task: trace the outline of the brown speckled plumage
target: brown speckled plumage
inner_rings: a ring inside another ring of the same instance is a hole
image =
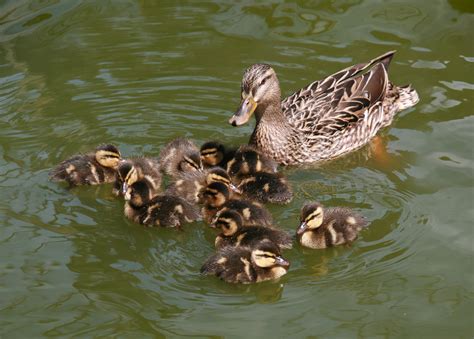
[[[340,71],[322,80],[313,82],[287,98],[280,103],[281,97],[279,83],[275,73],[270,66],[261,64],[253,65],[245,72],[242,82],[242,91],[246,95],[240,107],[250,107],[254,101],[248,101],[255,99],[255,114],[257,123],[249,142],[281,164],[287,165],[320,161],[334,158],[363,146],[382,128],[389,125],[397,112],[415,105],[419,100],[417,92],[409,86],[397,87],[389,82],[387,72],[389,64],[395,52],[391,51],[368,62],[355,65]],[[245,123],[241,108],[230,121],[234,125]]]

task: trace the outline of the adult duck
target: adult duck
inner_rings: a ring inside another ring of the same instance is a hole
[[[322,80],[316,81],[301,89],[281,102],[281,93],[278,78],[272,67],[266,64],[254,64],[245,71],[241,85],[241,103],[236,113],[230,118],[229,123],[236,127],[245,124],[254,113],[256,120],[256,125],[249,142],[279,163],[285,165],[290,165],[328,160],[359,148],[369,142],[381,128],[390,125],[396,113],[414,105],[420,100],[417,93],[410,85],[399,87],[389,82],[387,70],[395,51],[391,51],[374,59],[367,63],[358,64],[342,70]]]

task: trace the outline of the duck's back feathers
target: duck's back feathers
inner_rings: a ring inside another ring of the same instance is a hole
[[[201,268],[200,273],[208,275],[214,275],[223,280],[230,283],[247,283],[256,282],[257,278],[255,270],[251,262],[251,251],[246,247],[224,247],[206,261]]]
[[[70,187],[81,185],[96,185],[104,183],[110,183],[115,181],[116,169],[101,166],[97,161],[94,154],[84,154],[82,155],[76,155],[62,162],[50,171],[49,175],[50,181],[66,181]]]
[[[293,193],[286,178],[280,174],[274,173],[269,173],[261,172],[263,173],[258,173],[248,176],[241,180],[241,184],[237,187],[243,192],[244,196],[251,200],[255,200],[262,203],[268,203],[287,204],[293,199]]]
[[[217,249],[219,249],[228,246],[245,246],[252,247],[265,240],[271,241],[281,248],[288,249],[292,248],[293,239],[289,234],[281,230],[264,226],[244,226],[235,233],[235,234],[229,237],[224,236],[221,232],[216,238],[215,245]]]

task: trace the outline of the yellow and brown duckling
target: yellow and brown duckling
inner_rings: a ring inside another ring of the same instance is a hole
[[[207,260],[201,268],[201,274],[214,275],[229,283],[241,283],[246,284],[277,279],[286,274],[289,268],[290,264],[286,259],[282,257],[279,247],[271,241],[265,240],[258,243],[255,247],[239,246],[236,247],[228,246],[221,249]]]
[[[235,152],[234,156],[227,164],[227,170],[230,176],[238,180],[240,178],[252,173],[261,172],[276,173],[278,164],[273,160],[263,154],[250,145],[243,145]]]
[[[204,220],[208,223],[212,223],[213,219],[218,216],[218,214],[227,210],[233,210],[237,212],[242,216],[244,225],[246,226],[261,225],[271,227],[273,222],[270,212],[263,206],[257,202],[241,199],[231,198],[229,188],[224,184],[217,181],[206,186],[202,191],[200,195],[204,205],[202,212]]]
[[[149,183],[152,190],[156,193],[160,191],[161,185],[162,177],[158,160],[153,158],[139,157],[141,158],[128,159],[120,163],[118,167],[117,176],[114,186],[113,193],[116,195],[124,195],[127,191],[129,186],[140,180],[145,180]]]
[[[233,159],[228,163],[228,171],[234,181],[238,183],[238,187],[242,193],[246,198],[264,203],[272,203],[285,204],[290,202],[293,198],[293,194],[290,186],[287,180],[283,175],[276,173],[277,167],[276,163],[272,160],[264,156],[259,152],[250,146],[242,146],[237,152]]]
[[[121,159],[121,155],[117,147],[109,144],[97,146],[94,153],[82,154],[76,155],[62,162],[51,171],[49,175],[51,181],[66,181],[70,187],[81,185],[96,185],[106,183],[111,183],[115,181],[118,166]]]
[[[298,240],[303,246],[315,249],[322,249],[347,243],[350,243],[356,240],[360,231],[367,226],[367,222],[365,218],[348,208],[337,207],[325,209],[319,202],[311,202],[302,207],[300,218],[300,225],[296,231]]]
[[[241,192],[237,188],[231,181],[230,177],[226,171],[218,166],[200,171],[196,171],[183,174],[181,178],[172,183],[166,190],[166,194],[176,195],[181,197],[192,203],[200,203],[200,191],[206,186],[214,182],[219,182],[225,185],[233,192],[237,193]]]
[[[201,171],[203,168],[199,151],[195,144],[187,138],[177,138],[166,145],[161,151],[159,161],[161,170],[166,174],[174,178],[179,178],[184,173],[196,171]]]
[[[180,227],[185,223],[189,223],[201,219],[200,213],[198,208],[180,197],[169,195],[154,195],[153,190],[148,181],[140,180],[129,186],[125,196],[126,201],[124,211],[125,216],[137,223],[152,227],[154,226],[169,227]]]
[[[281,230],[264,226],[254,225],[256,226],[243,226],[243,220],[241,215],[237,212],[233,210],[226,210],[219,214],[210,226],[221,231],[221,233],[215,238],[215,245],[217,249],[227,246],[246,246],[253,247],[265,239],[271,241],[281,248],[288,249],[292,248],[293,241],[291,236],[287,233]]]
[[[227,170],[227,165],[230,160],[235,156],[236,149],[232,148],[226,148],[223,144],[216,141],[210,141],[203,144],[200,150],[201,160],[205,168],[208,168],[216,166],[221,167]]]

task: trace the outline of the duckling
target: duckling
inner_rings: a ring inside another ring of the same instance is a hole
[[[161,150],[159,162],[160,162],[160,167],[164,173],[174,178],[179,178],[183,173],[195,171],[201,171],[203,168],[199,151],[195,144],[190,140],[183,138],[177,138],[169,143]]]
[[[271,173],[261,172],[253,175],[248,175],[243,178],[237,188],[240,190],[245,197],[251,200],[255,200],[262,203],[268,203],[287,204],[292,200],[293,196],[292,190],[286,178],[278,173]]]
[[[181,179],[178,180],[171,184],[166,190],[165,194],[177,195],[192,203],[196,204],[200,202],[200,191],[207,185],[214,182],[220,182],[228,187],[236,194],[240,193],[236,186],[232,183],[230,178],[226,171],[218,166],[201,171],[196,171],[183,174]]]
[[[160,190],[162,176],[159,169],[159,163],[157,159],[142,157],[138,158],[128,159],[120,163],[118,167],[117,177],[114,186],[113,193],[116,195],[124,195],[127,191],[130,185],[140,180],[145,180],[148,182],[155,193]]]
[[[210,141],[203,144],[200,150],[201,160],[205,168],[217,166],[227,169],[227,163],[234,157],[236,150],[232,148],[228,149],[222,144],[216,141]]]
[[[128,187],[125,197],[126,201],[124,211],[125,216],[137,223],[149,226],[175,227],[180,228],[182,224],[200,220],[200,216],[199,209],[180,197],[168,195],[165,194],[153,196],[153,189],[146,180],[139,180]]]
[[[229,161],[227,165],[227,170],[230,176],[238,180],[242,176],[259,172],[263,172],[276,173],[278,164],[273,160],[267,157],[253,147],[249,145],[242,145],[236,152],[232,160]]]
[[[347,243],[350,243],[356,240],[360,231],[367,226],[367,222],[365,218],[349,209],[340,207],[324,209],[320,203],[316,202],[311,202],[302,207],[300,218],[300,225],[296,232],[298,240],[303,246],[315,249],[322,249]]]
[[[214,217],[218,217],[218,214],[227,210],[236,210],[243,218],[243,222],[244,226],[262,225],[271,227],[273,223],[272,221],[272,217],[269,211],[259,203],[243,199],[230,198],[230,192],[227,186],[219,182],[215,182],[206,186],[201,193],[201,199],[205,206],[202,208],[202,213],[206,222],[211,223]]]
[[[218,229],[222,231],[215,239],[215,245],[217,249],[227,246],[247,246],[254,247],[258,243],[267,238],[281,248],[289,249],[292,248],[292,237],[284,231],[263,226],[243,226],[243,220],[241,215],[237,212],[233,210],[227,210],[220,213],[210,226]]]
[[[114,182],[116,175],[118,165],[121,158],[121,154],[116,146],[109,144],[97,146],[94,153],[82,154],[76,155],[62,162],[48,173],[51,181],[67,181],[70,187],[81,185],[95,185]]]
[[[286,274],[289,268],[290,264],[286,259],[281,256],[281,252],[277,245],[268,240],[263,240],[254,247],[240,246],[234,247],[228,246],[221,249],[207,260],[201,268],[200,273],[208,275],[214,275],[229,283],[241,283],[246,284],[277,279]]]

